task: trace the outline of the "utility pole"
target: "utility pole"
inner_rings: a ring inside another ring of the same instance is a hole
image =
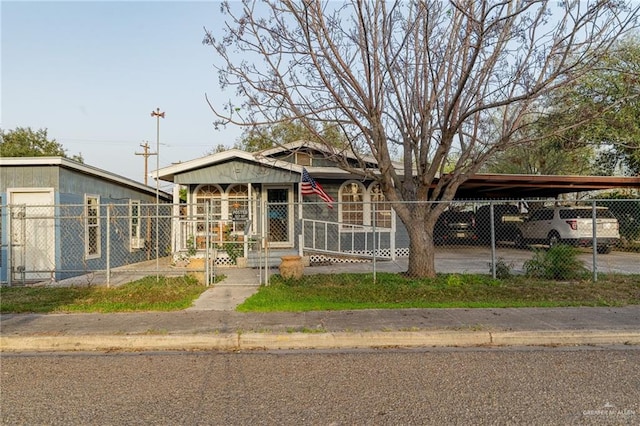
[[[140,155],[144,156],[144,184],[147,185],[148,183],[148,157],[150,156],[157,155],[157,153],[150,153],[149,150],[150,147],[148,141],[145,141],[145,145],[141,144],[140,145],[144,150],[145,151],[141,153],[135,152],[135,155]]]
[[[160,112],[159,107],[156,110],[151,112],[151,117],[155,117],[157,122],[156,125],[156,171],[156,243],[155,247],[156,251],[156,282],[160,281],[159,280],[159,166],[160,126],[160,118],[165,118],[165,112]]]

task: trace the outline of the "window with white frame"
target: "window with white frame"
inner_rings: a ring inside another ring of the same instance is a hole
[[[228,215],[229,219],[233,220],[233,232],[244,232],[245,228],[246,222],[241,220],[234,220],[238,217],[248,217],[249,213],[249,190],[248,185],[241,184],[232,186],[228,190]]]
[[[100,257],[101,251],[101,246],[100,242],[101,238],[100,231],[100,213],[99,196],[87,195],[85,197],[85,258],[95,258]]]
[[[379,184],[375,183],[369,187],[369,193],[371,204],[371,224],[375,224],[376,227],[383,228],[392,228],[392,209],[390,203],[385,203],[385,197],[381,189]]]
[[[218,242],[222,237],[223,229],[221,228],[222,212],[222,191],[219,186],[211,184],[201,185],[196,189],[194,199],[195,203],[196,231],[195,242],[198,249],[205,248],[207,235],[207,221],[209,225],[209,237]],[[207,209],[210,217],[206,218]]]
[[[340,218],[343,230],[357,230],[361,228],[352,225],[361,225],[370,226],[374,224],[378,228],[387,228],[391,229],[393,226],[393,215],[391,205],[387,203],[379,184],[375,183],[371,184],[367,191],[361,182],[354,181],[348,181],[343,184],[339,190],[340,206]]]
[[[202,185],[195,191],[196,216],[200,217],[204,217],[206,210],[208,204],[209,207],[210,220],[221,220],[222,216],[222,190],[216,185]]]
[[[343,225],[364,225],[365,220],[364,213],[364,187],[360,182],[354,181],[350,181],[344,183],[340,188],[339,194],[340,196],[340,219]]]
[[[143,248],[143,242],[140,237],[140,227],[141,219],[140,200],[130,200],[129,205],[129,211],[130,245],[131,249],[138,249]]]

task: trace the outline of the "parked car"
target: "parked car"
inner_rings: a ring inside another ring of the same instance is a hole
[[[439,244],[461,242],[472,242],[477,240],[476,229],[476,224],[475,213],[471,211],[461,211],[447,210],[441,214],[436,223],[434,230],[434,242]]]
[[[523,217],[520,213],[518,206],[507,204],[493,204],[494,216],[493,215],[494,223],[495,242],[513,242],[518,231],[518,223],[523,221]],[[476,232],[480,241],[486,244],[491,243],[491,218],[490,205],[483,205],[478,208],[476,212]]]
[[[551,246],[561,243],[576,246],[592,246],[593,240],[593,207],[586,206],[584,207],[566,207],[544,208],[532,211],[529,217],[522,222],[518,224],[518,229],[514,241],[517,246],[521,247],[531,243],[542,243]],[[618,243],[620,238],[618,221],[607,208],[596,208],[596,241],[598,253],[609,253],[614,245]]]

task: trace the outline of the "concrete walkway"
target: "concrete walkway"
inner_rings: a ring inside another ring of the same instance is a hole
[[[201,294],[201,295],[187,311],[234,311],[236,307],[249,297],[257,292],[260,285],[260,277],[258,269],[246,268],[220,268],[217,273],[224,274],[226,278]]]

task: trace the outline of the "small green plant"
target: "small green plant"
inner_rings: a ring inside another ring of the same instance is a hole
[[[500,279],[504,279],[512,277],[512,271],[513,265],[508,263],[502,258],[498,258],[498,259],[495,265],[495,274],[496,278]]]
[[[197,252],[197,250],[194,236],[192,235],[191,235],[187,238],[186,243],[187,249],[187,253],[190,257],[194,256]]]
[[[224,230],[224,238],[225,242],[217,248],[224,250],[233,263],[233,264],[237,264],[237,258],[243,256],[244,252],[243,246],[238,240],[238,236],[232,234],[232,229],[228,224]]]
[[[588,272],[581,261],[577,257],[579,251],[574,247],[562,244],[550,247],[548,250],[537,250],[532,258],[524,263],[525,274],[530,277],[558,280],[565,280],[581,278],[585,276]]]
[[[446,282],[446,283],[448,287],[458,287],[462,285],[463,283],[462,278],[458,275],[456,274],[452,274],[447,277]]]

